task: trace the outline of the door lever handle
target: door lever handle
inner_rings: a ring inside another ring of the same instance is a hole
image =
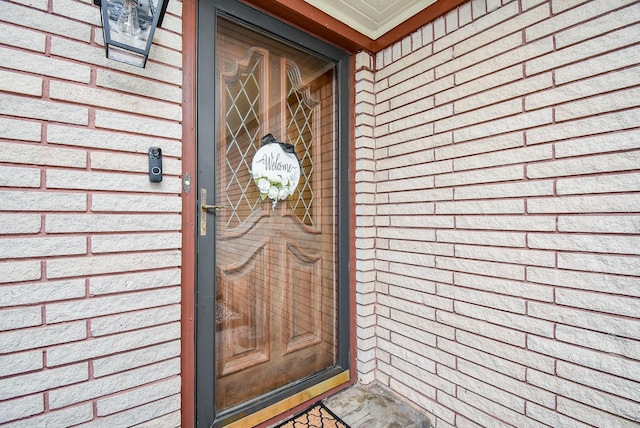
[[[226,208],[226,206],[212,205],[203,204],[201,207],[202,211],[217,210],[221,210]]]

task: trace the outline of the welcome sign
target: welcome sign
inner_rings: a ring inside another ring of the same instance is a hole
[[[252,161],[252,176],[260,192],[262,200],[266,199],[267,197],[273,201],[272,205],[274,209],[278,201],[287,199],[295,190],[299,182],[301,173],[300,166],[297,156],[293,153],[285,152],[281,143],[277,143],[273,137],[271,137],[276,144],[266,143],[257,151]]]

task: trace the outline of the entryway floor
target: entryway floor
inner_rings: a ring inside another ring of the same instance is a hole
[[[431,424],[426,416],[422,414],[394,393],[378,384],[372,384],[367,386],[355,385],[322,401],[326,406],[352,428],[430,428]]]

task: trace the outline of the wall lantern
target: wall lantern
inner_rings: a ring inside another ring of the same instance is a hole
[[[107,58],[144,68],[148,57],[156,27],[161,26],[167,6],[169,0],[94,0],[94,4],[101,7],[101,13],[106,54]]]

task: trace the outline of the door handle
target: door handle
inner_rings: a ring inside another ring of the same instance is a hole
[[[217,210],[222,210],[228,207],[225,206],[213,205],[202,204],[201,207],[202,211]]]
[[[226,206],[216,205],[211,205],[207,204],[207,189],[202,187],[200,197],[200,208],[202,212],[200,216],[200,236],[206,236],[207,232],[207,217],[206,213],[210,211],[214,212],[220,210],[227,208]]]

